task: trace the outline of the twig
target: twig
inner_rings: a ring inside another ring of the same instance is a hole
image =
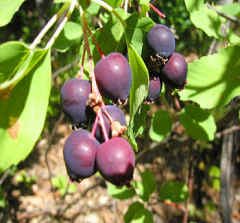
[[[189,210],[189,206],[191,198],[191,197],[193,190],[194,181],[193,170],[193,162],[194,160],[193,151],[194,153],[193,148],[194,150],[192,143],[190,143],[189,150],[189,165],[187,177],[187,183],[188,187],[189,195],[186,201],[184,215],[183,219],[183,223],[187,223],[188,222]]]
[[[79,63],[80,57],[78,57],[73,63],[65,65],[65,66],[59,69],[53,73],[52,78],[54,81],[58,76],[58,75],[69,70],[75,66]]]
[[[11,172],[11,168],[8,168],[3,174],[0,179],[0,184],[1,186],[10,173]]]
[[[64,13],[66,9],[69,5],[69,3],[65,3],[58,13],[55,14],[48,22],[40,32],[36,38],[34,40],[30,46],[30,49],[34,49],[40,42],[41,40],[49,30],[55,23],[60,16]]]
[[[71,15],[76,5],[77,1],[78,0],[72,0],[71,4],[68,11],[64,17],[63,18],[55,32],[48,42],[45,48],[46,49],[47,49],[51,48],[54,43],[56,39],[59,35],[63,29],[67,21]]]
[[[166,17],[165,14],[164,14],[161,12],[159,12],[161,11],[152,4],[150,2],[149,5],[160,17],[161,18],[165,18]]]
[[[222,12],[213,6],[208,3],[206,3],[206,6],[211,9],[215,11],[216,13],[225,18],[231,21],[232,22],[236,23],[240,23],[240,19],[237,18],[237,17],[230,15],[227,14]]]
[[[220,138],[224,135],[230,134],[236,131],[240,131],[240,126],[235,125],[231,127],[222,131],[223,132],[219,132],[216,134],[216,138]]]

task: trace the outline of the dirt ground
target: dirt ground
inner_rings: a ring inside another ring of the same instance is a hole
[[[126,200],[119,200],[111,197],[108,193],[106,184],[100,175],[96,175],[84,180],[80,183],[74,183],[76,190],[74,193],[68,193],[61,195],[60,191],[55,188],[51,185],[51,178],[63,175],[68,179],[63,159],[63,146],[67,137],[71,132],[70,125],[61,123],[57,128],[56,133],[49,146],[49,139],[43,137],[37,144],[35,148],[27,160],[20,164],[18,169],[14,176],[9,175],[3,183],[3,187],[7,194],[7,204],[5,208],[0,211],[1,222],[38,223],[70,222],[81,223],[121,223],[125,221],[123,217],[131,203],[139,199],[136,197]],[[138,157],[138,162],[136,170],[134,174],[134,180],[140,179],[138,170],[151,170],[158,184],[158,189],[162,184],[172,180],[185,180],[188,166],[187,148],[183,140],[179,140],[178,134],[173,134],[170,141],[164,144],[150,143],[151,150]],[[197,209],[194,216],[189,216],[188,222],[206,222],[208,223],[221,222],[218,205],[219,203],[219,193],[208,185],[203,171],[194,171],[195,179],[192,197],[190,201],[189,209],[193,208],[194,204]],[[150,202],[146,203],[146,208],[153,213],[154,223],[171,223],[183,222],[184,211],[181,209],[185,204],[178,206],[159,201],[157,192],[151,196]],[[233,218],[235,223],[240,222],[240,188],[238,184],[235,197]],[[27,180],[20,182],[16,178],[24,170],[29,179],[33,178],[32,182],[28,183]],[[205,204],[210,201],[216,205],[216,211],[208,211]],[[176,132],[182,132],[181,127],[176,128]]]

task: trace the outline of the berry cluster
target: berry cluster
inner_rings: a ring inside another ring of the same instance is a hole
[[[183,89],[186,83],[187,71],[187,64],[183,56],[179,53],[175,52],[175,39],[173,34],[171,30],[166,26],[161,24],[157,24],[153,26],[147,34],[147,43],[150,48],[150,57],[149,52],[145,60],[145,61],[149,70],[150,78],[150,83],[147,101],[153,101],[158,98],[161,91],[162,81],[171,89]]]
[[[133,175],[135,164],[135,155],[129,143],[121,136],[125,133],[127,126],[124,113],[116,104],[123,104],[128,98],[132,80],[132,72],[128,60],[121,54],[117,52],[113,52],[106,56],[102,55],[102,58],[96,63],[93,74],[89,74],[91,81],[78,78],[73,78],[64,83],[61,89],[61,102],[64,113],[68,116],[72,123],[74,131],[68,138],[64,146],[64,159],[69,177],[74,181],[78,181],[91,176],[98,170],[105,179],[118,186],[129,185]],[[147,33],[147,42],[152,52],[148,57],[147,64],[150,75],[149,91],[146,100],[151,102],[158,98],[160,94],[162,85],[162,81],[173,88],[182,89],[186,83],[187,65],[184,58],[181,54],[174,52],[175,48],[175,39],[173,34],[170,29],[163,25],[157,24]],[[105,105],[103,97],[110,100],[116,105]],[[90,133],[87,129],[92,129]]]
[[[80,128],[72,133],[68,138],[64,146],[64,159],[69,177],[74,181],[78,181],[92,175],[98,170],[105,179],[118,186],[129,185],[132,178],[135,165],[135,155],[130,145],[122,136],[126,130],[126,122],[124,113],[117,105],[105,105],[102,99],[102,95],[106,98],[111,100],[115,103],[122,103],[128,98],[132,79],[132,74],[130,66],[127,59],[121,53],[113,52],[107,56],[103,56],[101,60],[96,65],[94,71],[94,80],[97,86],[94,87],[92,83],[87,80],[76,78],[70,79],[61,87],[61,101],[64,113],[69,117],[73,125],[73,129]],[[91,133],[83,128],[90,124],[92,129]]]

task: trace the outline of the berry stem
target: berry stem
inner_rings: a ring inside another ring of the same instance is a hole
[[[103,108],[99,109],[99,122],[101,123],[99,123],[101,127],[102,131],[105,141],[108,141],[109,139],[108,134],[106,130],[106,128],[103,117],[102,109]]]
[[[87,24],[84,12],[82,14],[83,30],[84,39],[87,53],[88,53],[89,65],[90,72],[89,76],[91,80],[92,86],[92,93],[96,95],[99,99],[100,103],[102,103],[102,97],[99,91],[96,81],[94,71],[94,65],[92,57],[90,50],[88,39],[87,30]]]
[[[86,24],[86,28],[89,33],[89,34],[93,41],[98,51],[100,56],[103,58],[105,57],[97,41],[89,27],[87,23]]]
[[[157,8],[151,3],[149,3],[149,5],[160,17],[161,18],[165,18],[166,17],[165,14],[164,14]]]
[[[83,52],[81,60],[81,64],[79,73],[76,77],[81,79],[83,77],[84,73],[84,64],[86,51],[86,47],[84,46]]]
[[[100,108],[99,111],[97,113],[94,123],[91,133],[92,136],[95,137],[96,129],[98,124],[99,118],[99,114]]]

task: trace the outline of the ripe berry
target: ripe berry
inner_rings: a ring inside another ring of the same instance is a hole
[[[91,136],[91,135],[88,131],[81,129],[79,129],[71,134],[66,141],[65,145],[64,146],[64,152],[63,150],[64,159],[67,170],[69,176],[72,181],[78,181],[81,179],[88,177],[92,175],[96,172],[96,166],[95,159],[98,146],[100,145],[95,138]]]
[[[99,88],[101,92],[105,97],[113,100],[116,101],[119,99],[124,101],[128,97],[131,85],[132,78],[132,74],[130,66],[127,59],[121,54],[120,53],[114,52],[103,58],[97,63],[94,70],[97,83]]]
[[[161,90],[162,84],[160,79],[158,78],[160,77],[155,77],[151,79],[150,80],[148,92],[148,95],[146,99],[147,101],[151,102],[155,100],[159,97]]]
[[[105,107],[107,111],[112,118],[113,121],[117,121],[122,125],[126,126],[126,122],[125,118],[124,113],[120,108],[114,105],[107,105]],[[103,116],[105,127],[109,137],[109,138],[113,137],[111,135],[111,128],[110,121],[107,116],[103,112]],[[99,142],[104,142],[104,138],[102,132],[101,127],[98,125],[96,129],[96,131],[95,135]]]
[[[164,66],[162,70],[162,75],[166,82],[167,83],[173,87],[180,89],[182,89],[184,86],[186,82],[187,72],[187,64],[184,57],[181,54],[177,53],[173,53],[169,60],[168,61]]]
[[[91,91],[91,85],[89,81],[81,79],[76,78],[72,78],[65,82],[61,89],[60,96],[61,94],[61,101],[64,113],[69,117],[73,125],[78,125],[87,121],[88,118],[87,115],[88,110],[87,105],[88,98]]]
[[[148,43],[154,50],[159,56],[168,57],[174,52],[175,48],[175,40],[174,36],[172,32],[167,26],[161,24],[157,24],[148,32],[147,37],[147,39]]]
[[[134,169],[135,165],[135,155],[130,145],[125,139],[119,137],[115,137],[100,145],[97,151],[96,158],[97,166],[100,172],[104,178],[117,186],[129,185],[130,182],[133,176]]]

